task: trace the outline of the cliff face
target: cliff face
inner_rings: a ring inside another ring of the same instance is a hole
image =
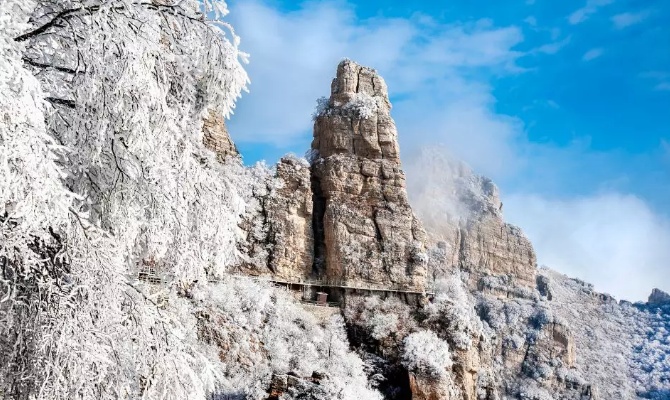
[[[224,120],[222,116],[212,112],[203,120],[203,142],[206,147],[214,152],[220,162],[224,162],[230,158],[239,158],[239,153],[236,147],[230,137]]]
[[[423,289],[425,285],[425,234],[409,204],[405,187],[405,176],[401,168],[396,128],[390,113],[391,108],[385,83],[373,70],[346,60],[338,66],[337,76],[332,83],[330,100],[315,118],[312,148],[312,184],[315,208],[314,220],[317,244],[317,273],[329,280],[338,280],[349,284],[370,283],[391,288]]]
[[[270,273],[291,281],[309,279],[341,285],[361,285],[401,289],[425,290],[426,276],[425,232],[409,205],[400,159],[396,128],[390,113],[391,106],[384,81],[371,69],[347,61],[340,64],[332,84],[331,97],[315,119],[310,168],[295,159],[283,158],[276,167],[273,176],[264,177],[265,182],[255,189],[254,199],[259,205],[250,211],[244,230],[250,234],[242,252],[250,256],[241,270],[259,274]]]
[[[536,273],[536,256],[531,243],[519,228],[505,222],[503,218],[503,204],[500,199],[498,188],[490,179],[476,175],[464,164],[450,157],[446,148],[424,149],[413,157],[408,173],[415,178],[410,183],[411,202],[415,205],[417,214],[426,225],[431,243],[439,252],[431,267],[432,275],[439,276],[450,270],[459,269],[471,273],[471,287],[482,288],[493,279],[507,279],[520,289],[531,290],[535,287]]]
[[[365,286],[392,290],[435,291],[431,298],[411,305],[394,298],[390,291],[378,291],[364,297],[348,293],[342,306],[351,345],[366,362],[370,381],[387,399],[476,400],[521,399],[525,400],[639,398],[667,399],[670,339],[649,334],[651,327],[670,328],[670,305],[667,294],[655,290],[646,306],[616,303],[610,296],[597,293],[589,285],[537,267],[533,247],[520,229],[505,222],[497,186],[438,149],[425,151],[409,164],[409,175],[421,178],[410,180],[411,206],[399,152],[398,138],[385,83],[375,71],[347,60],[339,64],[329,98],[322,100],[316,115],[309,161],[285,156],[272,170],[253,170],[249,209],[241,227],[246,238],[240,245],[240,271],[292,282],[317,281],[322,285]],[[663,358],[656,354],[658,339],[662,342]],[[651,357],[636,355],[640,350]],[[412,205],[423,223],[415,216]]]
[[[269,256],[269,266],[273,273],[287,280],[296,281],[309,277],[314,258],[313,253],[314,247],[312,218],[313,208],[309,165],[303,160],[290,157],[283,157],[276,166],[276,177],[278,184],[273,194],[268,197],[266,207],[267,220],[271,222],[269,228],[269,241],[273,244],[273,249]]]
[[[417,290],[421,291],[432,285],[436,278],[452,270],[470,271],[470,287],[491,289],[491,281],[503,279],[526,291],[535,287],[536,258],[531,244],[519,229],[504,222],[497,188],[490,180],[475,175],[463,164],[451,161],[441,163],[439,173],[412,183],[415,197],[431,198],[438,203],[428,205],[419,203],[420,217],[428,223],[428,235],[410,206],[400,156],[397,131],[391,115],[391,106],[385,81],[373,70],[348,60],[340,63],[331,85],[331,97],[322,100],[314,121],[314,136],[310,153],[311,168],[302,168],[299,162],[285,158],[278,163],[273,174],[255,190],[254,199],[260,205],[247,216],[246,232],[253,232],[243,253],[252,254],[256,261],[246,265],[257,274],[271,273],[287,279],[308,278],[331,283]],[[435,164],[436,153],[421,156],[422,162]],[[433,255],[429,264],[427,252],[430,243]],[[414,163],[413,168],[429,168]]]

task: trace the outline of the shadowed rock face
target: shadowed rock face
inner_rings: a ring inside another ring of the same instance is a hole
[[[425,284],[425,235],[422,227],[410,208],[405,187],[405,176],[401,168],[395,123],[389,114],[391,108],[385,83],[375,71],[347,60],[339,64],[336,77],[332,82],[330,98],[315,118],[312,152],[312,189],[314,193],[314,219],[316,247],[315,273],[326,278],[351,284],[368,282],[393,288],[423,289]]]
[[[670,303],[670,294],[667,293],[659,289],[655,288],[654,288],[648,299],[648,303],[651,304],[661,304]]]

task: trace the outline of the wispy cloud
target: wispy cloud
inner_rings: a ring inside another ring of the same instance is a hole
[[[525,18],[524,21],[525,22],[529,25],[533,27],[537,26],[537,21],[536,17],[533,16],[529,16]]]
[[[643,21],[649,17],[651,13],[648,11],[643,11],[635,13],[627,12],[615,15],[610,18],[616,29],[623,29],[630,26],[637,24]]]
[[[573,12],[568,18],[569,23],[573,25],[579,24],[587,20],[590,16],[594,14],[602,7],[613,3],[613,0],[588,0],[585,6]]]
[[[578,277],[595,284],[596,290],[607,292],[618,297],[634,301],[646,299],[653,287],[660,287],[665,290],[670,290],[670,271],[667,267],[667,261],[670,257],[670,222],[657,214],[639,197],[612,192],[569,199],[550,199],[532,194],[518,194],[505,197],[506,216],[513,222],[522,226],[536,248],[539,262],[569,275]]]
[[[645,79],[652,81],[654,90],[661,91],[670,91],[670,72],[664,71],[648,71],[640,74],[639,77]]]
[[[600,57],[603,55],[604,51],[602,48],[595,48],[588,51],[582,56],[582,60],[585,61],[591,61]]]
[[[248,68],[251,79],[250,93],[239,102],[235,116],[231,121],[231,133],[238,142],[271,142],[280,145],[297,140],[310,141],[311,117],[316,98],[328,94],[328,84],[334,73],[334,68],[342,58],[349,57],[361,63],[376,67],[388,81],[393,95],[410,95],[428,91],[452,92],[462,69],[487,69],[507,73],[519,72],[516,61],[522,54],[512,48],[524,39],[518,27],[497,27],[489,20],[481,20],[470,23],[440,24],[429,18],[396,19],[392,18],[378,18],[371,20],[358,20],[351,6],[338,1],[309,3],[297,11],[283,13],[261,2],[247,1],[234,5],[231,14],[242,40],[242,48],[251,54],[251,62]]]
[[[543,45],[534,50],[541,53],[550,54],[555,54],[559,52],[563,48],[569,44],[571,40],[571,35],[562,40],[549,43]]]

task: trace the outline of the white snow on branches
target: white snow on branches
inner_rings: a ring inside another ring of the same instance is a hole
[[[444,377],[448,372],[452,365],[451,355],[448,344],[437,336],[434,332],[422,330],[408,335],[404,340],[403,345],[402,362],[405,367],[410,371],[436,378]]]

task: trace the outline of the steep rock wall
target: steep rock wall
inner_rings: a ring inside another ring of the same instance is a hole
[[[317,274],[329,280],[352,284],[369,284],[384,285],[389,288],[421,289],[425,288],[425,233],[409,204],[405,187],[405,176],[401,168],[395,123],[390,115],[391,106],[384,81],[375,71],[347,60],[339,64],[336,77],[332,82],[330,100],[324,102],[315,119],[312,147],[312,186],[315,197],[315,229],[317,241]]]
[[[481,279],[489,277],[506,277],[513,285],[526,290],[532,290],[536,283],[536,256],[531,243],[519,228],[505,222],[503,216],[503,206],[497,186],[488,178],[477,175],[463,163],[450,157],[447,149],[438,147],[424,150],[413,156],[408,167],[408,175],[413,178],[409,183],[411,201],[420,219],[424,222],[430,242],[439,256],[431,266],[430,275],[441,276],[454,269],[471,272],[471,288],[481,287]]]

